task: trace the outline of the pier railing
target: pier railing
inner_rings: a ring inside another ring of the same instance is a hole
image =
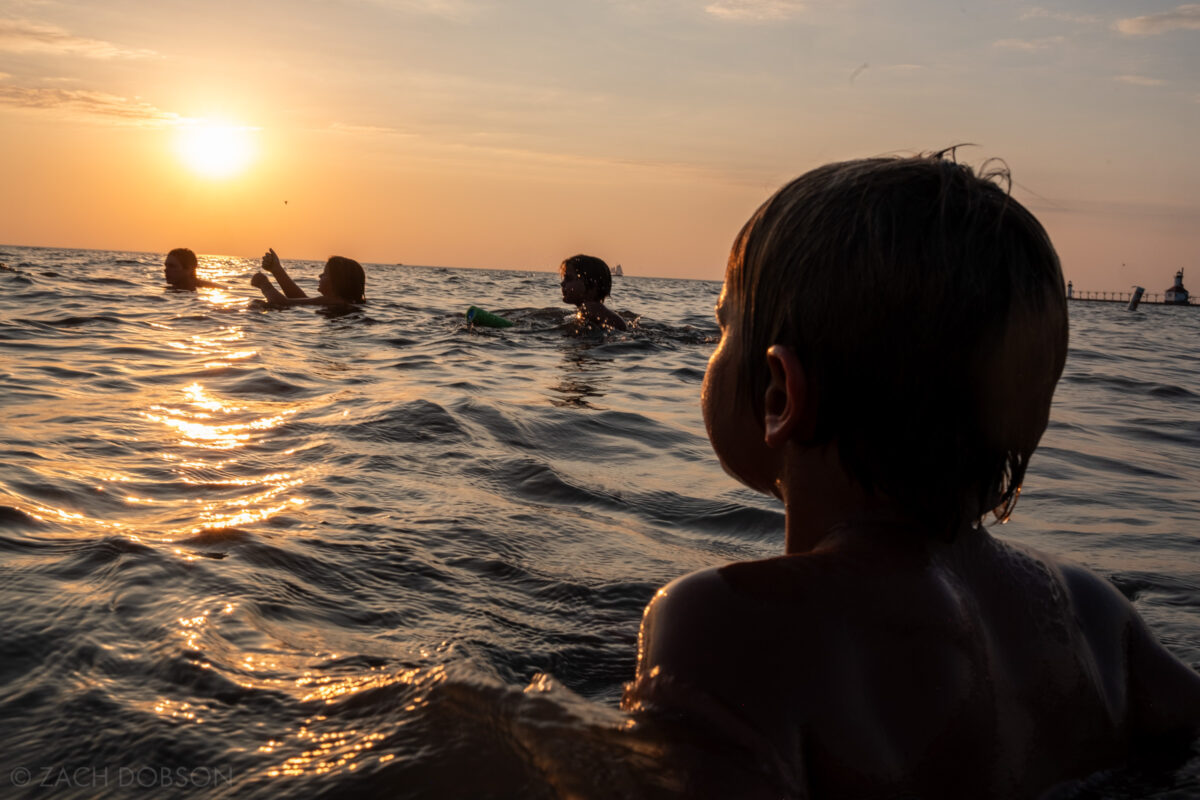
[[[1133,292],[1119,292],[1085,291],[1075,289],[1068,299],[1101,302],[1129,303],[1132,298]],[[1143,294],[1140,302],[1144,304],[1158,304],[1183,305],[1175,303],[1164,303],[1163,294],[1147,292]],[[1196,305],[1189,297],[1189,305]]]

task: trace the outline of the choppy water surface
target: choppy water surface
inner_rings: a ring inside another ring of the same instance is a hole
[[[553,274],[368,265],[368,306],[343,316],[313,309],[268,310],[251,301],[251,259],[201,258],[201,273],[232,288],[194,293],[163,290],[160,255],[0,247],[0,597],[6,617],[0,662],[0,796],[73,797],[151,793],[192,797],[362,796],[469,797],[642,796],[670,786],[650,741],[629,733],[616,703],[634,668],[640,611],[660,584],[696,568],[781,552],[783,519],[775,503],[736,487],[712,458],[698,410],[699,384],[715,339],[716,282],[618,278],[610,306],[642,316],[634,331],[602,337],[573,332]],[[1147,306],[1132,315],[1114,304],[1073,304],[1072,348],[1051,423],[1013,521],[1000,533],[1083,562],[1115,581],[1174,653],[1200,666],[1200,311]],[[1097,776],[1075,796],[1174,797],[1200,793],[1200,753],[1179,769]],[[462,312],[472,302],[518,320],[511,330],[468,330]],[[292,275],[312,289],[319,264],[295,263]]]

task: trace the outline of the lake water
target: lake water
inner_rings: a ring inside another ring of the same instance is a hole
[[[168,796],[206,798],[647,796],[663,788],[651,742],[630,731],[617,701],[634,672],[639,614],[658,586],[695,568],[781,553],[783,516],[775,501],[745,491],[721,471],[707,443],[698,407],[699,386],[718,331],[712,317],[719,282],[618,277],[610,307],[641,315],[634,331],[603,336],[575,332],[553,273],[367,265],[369,304],[352,314],[262,308],[248,283],[257,259],[201,257],[201,274],[231,288],[193,293],[163,289],[160,254],[0,247],[0,584],[5,620],[0,661],[0,797]],[[1085,563],[1116,583],[1173,653],[1197,667],[1200,655],[1200,310],[1073,303],[1071,350],[1050,423],[1012,522],[997,533]],[[1074,797],[1200,797],[1200,749],[1180,768],[1098,775],[1071,792]],[[515,319],[510,329],[469,329],[463,314],[472,303]],[[285,262],[302,287],[314,289],[319,263]]]

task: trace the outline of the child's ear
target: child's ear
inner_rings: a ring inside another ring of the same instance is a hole
[[[764,425],[764,441],[770,447],[780,447],[795,436],[802,442],[812,438],[815,427],[815,406],[805,373],[799,359],[788,345],[776,344],[767,349],[767,364],[771,375],[765,394]]]

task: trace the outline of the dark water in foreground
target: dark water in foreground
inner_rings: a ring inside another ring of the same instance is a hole
[[[368,306],[350,315],[251,306],[251,260],[202,258],[202,273],[234,288],[197,294],[163,291],[160,255],[0,247],[0,507],[0,600],[6,613],[0,657],[0,797],[473,797],[642,796],[663,783],[651,742],[631,732],[616,702],[633,672],[640,611],[659,585],[693,569],[782,551],[782,516],[775,503],[737,487],[712,458],[698,410],[699,385],[715,339],[715,282],[618,278],[611,306],[643,315],[636,331],[604,337],[572,335],[553,274],[368,266]],[[1200,661],[1200,311],[1074,304],[1071,352],[1051,423],[1013,521],[999,533],[1087,564],[1116,582],[1172,651],[1195,667]],[[1075,797],[1200,797],[1200,751],[1179,769],[1095,776]],[[472,303],[513,316],[520,324],[503,331],[466,329],[462,312]],[[292,274],[312,288],[319,265],[300,263]]]

